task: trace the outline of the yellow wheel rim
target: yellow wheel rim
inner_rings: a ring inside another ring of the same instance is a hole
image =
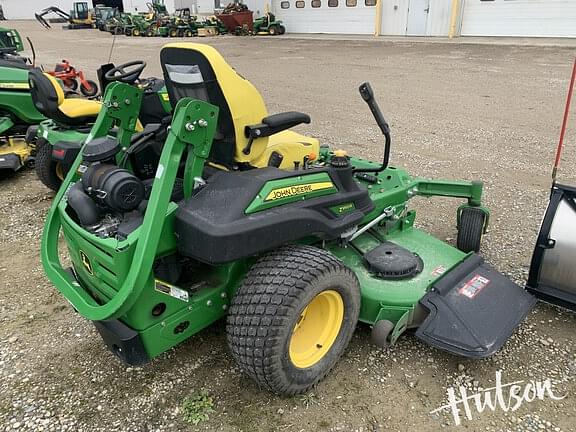
[[[290,359],[294,366],[301,368],[308,368],[319,362],[332,347],[339,333],[344,317],[344,303],[340,294],[332,289],[320,293],[308,304],[302,312],[293,330],[289,346]]]
[[[56,177],[57,175],[58,179],[63,180],[65,176],[63,167],[61,163],[57,163],[55,169]]]

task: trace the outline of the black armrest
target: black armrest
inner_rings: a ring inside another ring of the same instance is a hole
[[[309,115],[299,112],[292,111],[288,112],[280,113],[268,116],[263,119],[262,122],[267,125],[271,128],[280,128],[283,130],[293,127],[299,124],[304,123],[309,124],[311,120]]]
[[[306,114],[292,111],[268,116],[263,119],[261,124],[251,125],[245,127],[245,136],[249,139],[247,144],[243,151],[243,153],[247,155],[250,153],[252,144],[254,139],[263,137],[267,137],[279,132],[293,127],[303,123],[309,124],[311,121],[310,117]]]
[[[306,114],[292,111],[290,112],[281,113],[268,116],[263,119],[261,124],[246,126],[245,131],[246,137],[256,139],[254,138],[266,137],[276,133],[293,127],[303,123],[309,124],[311,121],[310,116]]]

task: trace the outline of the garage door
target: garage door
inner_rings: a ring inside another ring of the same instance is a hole
[[[576,37],[576,0],[465,0],[463,14],[461,35],[466,36],[507,36],[536,37]]]
[[[272,9],[278,19],[283,20],[288,32],[293,33],[331,33],[354,34],[373,34],[375,27],[376,0],[275,0]]]

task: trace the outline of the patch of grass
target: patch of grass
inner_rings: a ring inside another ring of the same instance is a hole
[[[309,394],[304,394],[298,397],[302,405],[307,409],[310,405],[314,405],[319,403],[318,399],[314,393],[307,393]]]
[[[203,421],[207,421],[209,418],[209,414],[215,413],[214,407],[213,398],[206,393],[203,389],[202,391],[194,393],[186,397],[183,401],[181,409],[184,420],[195,425],[196,425]]]

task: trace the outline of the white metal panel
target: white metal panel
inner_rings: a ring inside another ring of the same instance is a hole
[[[382,2],[382,14],[381,35],[405,35],[406,33],[409,0],[380,0]]]
[[[311,0],[305,0],[305,8],[295,8],[296,0],[272,0],[272,10],[276,17],[284,22],[287,32],[294,33],[372,34],[374,33],[375,27],[375,20],[376,6],[365,6],[365,0],[357,0],[357,5],[354,7],[346,7],[346,0],[338,0],[338,7],[328,7],[328,0],[321,0],[321,7],[317,8],[311,8]],[[289,1],[290,5],[289,9],[282,9],[280,6],[281,1]]]
[[[427,24],[426,35],[429,36],[448,36],[449,32],[452,5],[453,1],[451,0],[430,0],[429,7],[430,7]]]
[[[265,8],[266,3],[269,3],[265,0],[243,0],[243,2],[249,9],[253,11],[254,17],[255,18],[262,16],[266,13]]]
[[[192,15],[197,15],[198,13],[198,0],[173,0],[174,6],[173,10],[180,9],[189,8],[191,12]],[[168,7],[168,12],[172,12],[172,8]]]
[[[463,14],[461,35],[466,36],[500,36],[539,37],[576,37],[576,0],[496,0],[492,1],[466,0]]]
[[[123,0],[124,12],[134,13],[137,12],[147,12],[149,9],[146,3],[151,2],[148,0]],[[167,6],[169,11],[173,12],[173,2],[168,1],[170,2],[166,2],[166,6]]]
[[[406,34],[409,36],[425,36],[429,11],[429,4],[430,0],[410,0],[408,8],[408,17]]]
[[[214,0],[197,0],[197,10],[199,15],[212,15],[214,14],[215,2]]]

